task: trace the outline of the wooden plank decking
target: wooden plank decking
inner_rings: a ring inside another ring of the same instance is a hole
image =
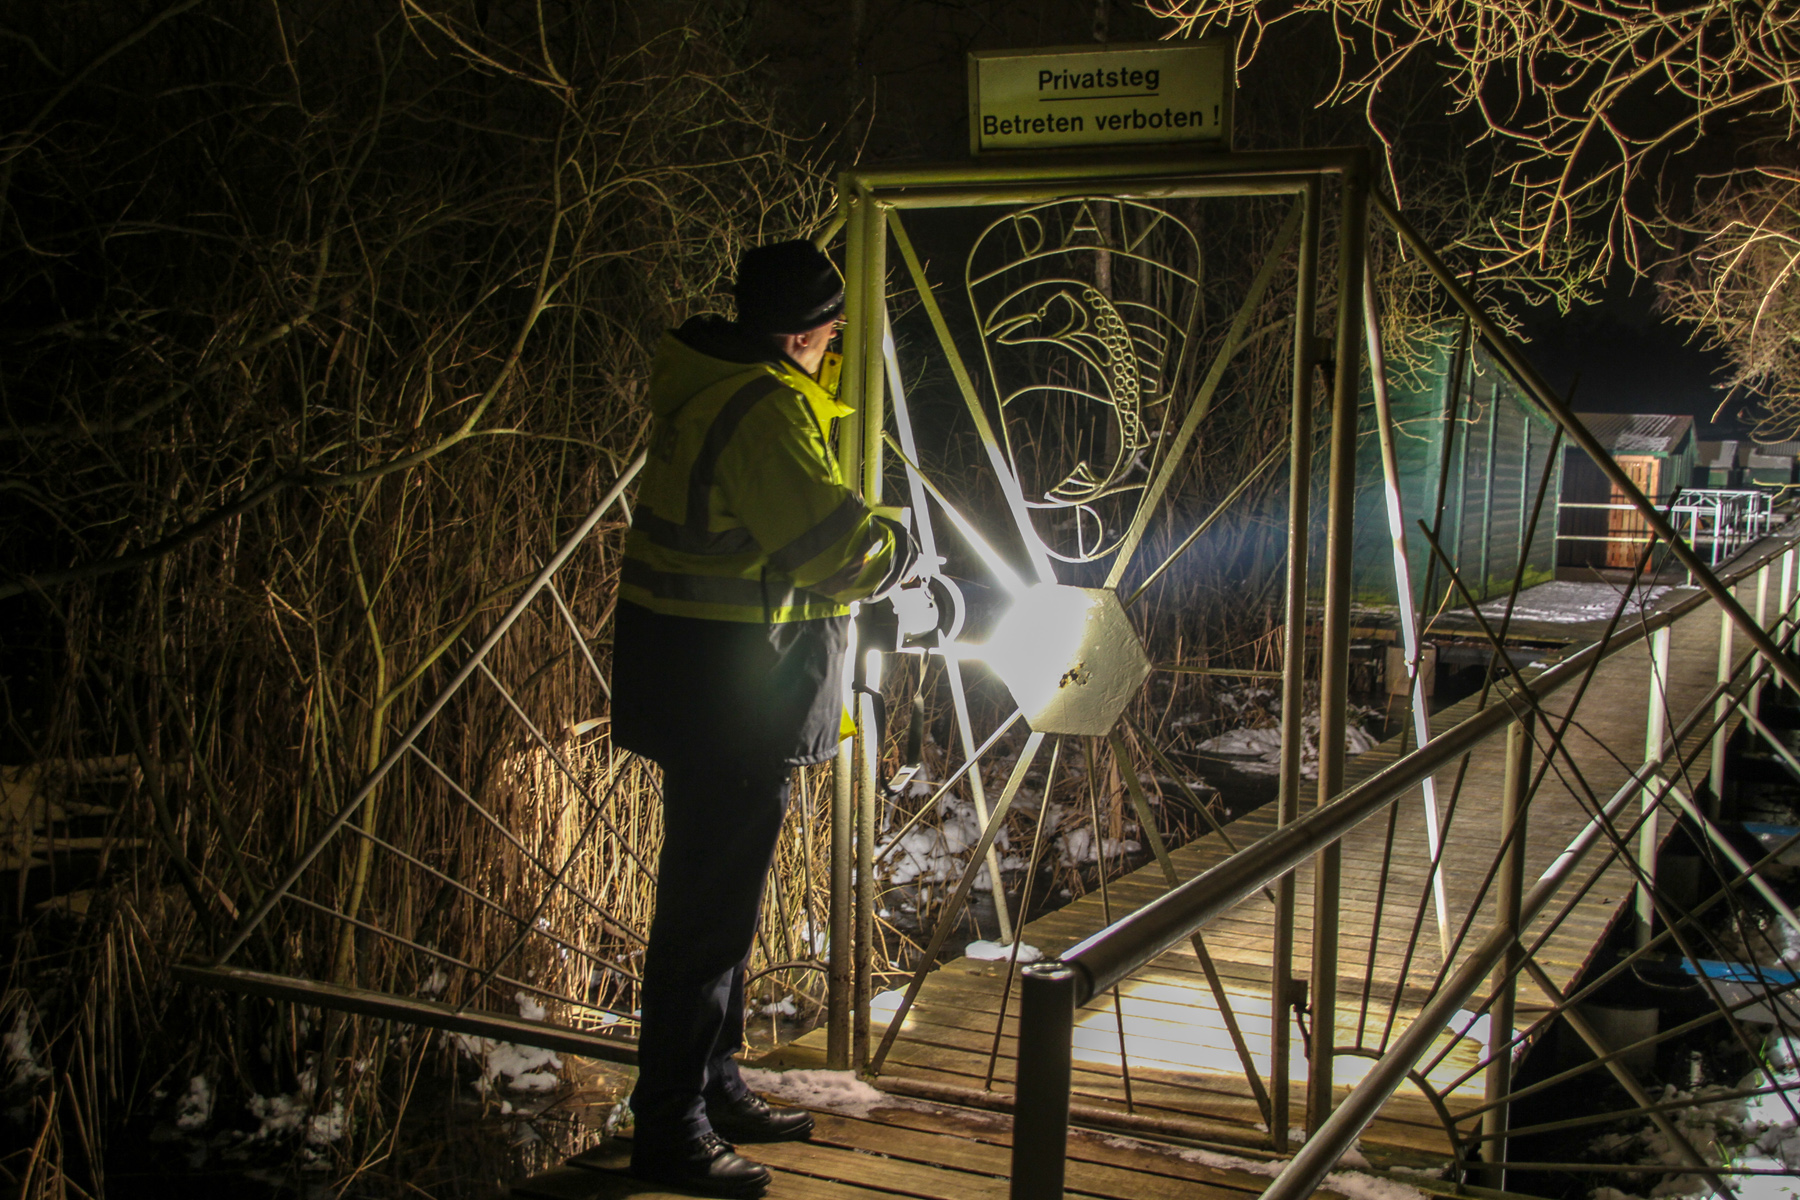
[[[1068,1150],[1068,1193],[1099,1200],[1250,1200],[1268,1184],[1267,1136],[1196,957],[1186,946],[1160,958],[1112,996],[1100,997],[1077,1017],[1073,1101],[1081,1110],[1178,1129],[1190,1139],[1246,1148],[1241,1158],[1091,1130],[1072,1130]],[[1005,1200],[1012,1121],[999,1113],[891,1096],[866,1107],[821,1113],[811,1142],[748,1148],[776,1173],[766,1200]],[[1391,845],[1387,820],[1374,818],[1344,841],[1339,1045],[1379,1047],[1385,1027],[1403,1028],[1432,987],[1441,962],[1434,926],[1411,938],[1426,876],[1422,807],[1416,790],[1397,804]],[[876,1081],[893,1092],[980,1089],[1010,1095],[1016,1066],[1016,1005],[1003,998],[1006,964],[956,959],[930,975]],[[1642,758],[1649,688],[1648,647],[1638,644],[1599,666],[1568,737],[1567,746],[1591,792],[1606,799]],[[1496,737],[1474,753],[1447,831],[1446,876],[1453,924],[1474,909],[1473,932],[1487,928],[1493,901],[1475,902],[1498,842],[1504,737]],[[1262,1075],[1268,1075],[1271,905],[1259,895],[1205,929],[1205,940]],[[1603,869],[1565,913],[1556,908],[1531,928],[1544,941],[1538,958],[1560,988],[1577,978],[1632,895],[1630,872],[1617,863]],[[630,1142],[612,1138],[564,1165],[512,1186],[512,1194],[548,1200],[618,1200],[672,1196],[625,1174]],[[1153,865],[1029,924],[1022,940],[1053,955],[1102,927],[1108,903],[1115,918],[1163,893],[1162,873]],[[1396,1096],[1364,1134],[1363,1146],[1376,1166],[1441,1165],[1449,1153],[1447,1136],[1429,1104],[1416,1092]],[[1677,721],[1710,689],[1716,671],[1719,617],[1708,605],[1674,625],[1667,708]],[[1587,820],[1567,767],[1548,776],[1530,811],[1527,879],[1535,878]],[[1477,1049],[1465,1040],[1428,1073],[1453,1112],[1479,1103],[1481,1077],[1458,1080],[1477,1060]],[[1312,871],[1297,872],[1296,972],[1305,979],[1311,957]],[[823,1066],[825,1032],[821,1029],[761,1060],[765,1068]],[[1184,880],[1222,859],[1229,849],[1215,833],[1173,853]],[[1350,760],[1349,783],[1369,777],[1401,750],[1391,742]],[[1271,816],[1262,810],[1232,823],[1229,832],[1240,847],[1270,832]],[[1291,1065],[1296,1113],[1302,1104],[1306,1065],[1297,1035]],[[1437,714],[1433,726],[1445,729],[1474,710],[1471,699]],[[1340,1058],[1338,1083],[1347,1089],[1370,1060]],[[1546,1005],[1541,992],[1521,989],[1521,1025]],[[1575,698],[1572,687],[1545,706],[1560,715]],[[892,1000],[877,1004],[874,1037],[880,1039]],[[1702,780],[1710,760],[1701,746],[1689,779]],[[1439,775],[1440,805],[1447,804],[1455,771]],[[1449,1187],[1415,1175],[1406,1178],[1433,1193]],[[1120,1069],[1121,1017],[1130,1072]],[[1390,887],[1379,906],[1384,866]]]
[[[1136,1114],[1188,1123],[1213,1142],[1266,1146],[1262,1121],[1193,950],[1183,945],[1122,986],[1119,998],[1099,997],[1077,1016],[1075,1103],[1120,1112]],[[1371,819],[1344,841],[1337,1031],[1340,1046],[1378,1048],[1392,1015],[1394,1031],[1404,1027],[1435,983],[1442,955],[1430,915],[1419,938],[1411,937],[1427,876],[1422,799],[1416,789],[1396,805],[1391,857],[1387,819]],[[1006,964],[956,959],[929,977],[882,1068],[882,1084],[983,1089],[992,1061],[992,1090],[1009,1095],[1015,1068],[1016,999],[1003,1000]],[[1599,666],[1565,742],[1591,792],[1606,800],[1642,759],[1649,692],[1648,642],[1623,650]],[[1474,752],[1454,811],[1447,814],[1446,884],[1453,929],[1475,907],[1474,935],[1489,927],[1493,900],[1474,903],[1499,846],[1504,737],[1498,735]],[[1261,1074],[1268,1076],[1271,903],[1258,895],[1206,928],[1204,937]],[[1560,988],[1576,979],[1631,896],[1631,872],[1616,861],[1564,912],[1556,905],[1531,927],[1532,939],[1544,938],[1538,958]],[[1164,893],[1161,871],[1153,864],[1028,925],[1022,940],[1048,954],[1057,954],[1103,926],[1106,903],[1115,919]],[[1719,615],[1704,605],[1674,625],[1667,709],[1677,721],[1711,688],[1716,673]],[[1531,804],[1526,874],[1533,881],[1587,822],[1572,772],[1560,761]],[[1447,1156],[1449,1139],[1424,1096],[1408,1086],[1390,1102],[1363,1140],[1397,1162]],[[1427,1076],[1453,1113],[1480,1102],[1481,1077],[1461,1078],[1480,1058],[1472,1039],[1463,1039]],[[1313,915],[1312,870],[1297,872],[1296,974],[1308,975]],[[1229,853],[1221,837],[1209,834],[1173,853],[1180,878],[1191,878]],[[785,1048],[764,1065],[821,1066],[823,1030]],[[1365,779],[1394,758],[1397,741],[1350,759],[1349,782]],[[1270,832],[1273,816],[1266,808],[1234,822],[1228,830],[1240,847]],[[1370,1058],[1342,1057],[1335,1081],[1346,1091],[1368,1068]],[[1545,997],[1527,982],[1520,990],[1520,1026],[1546,1007]],[[1307,1069],[1297,1031],[1290,1068],[1298,1113]],[[1436,714],[1433,727],[1445,728],[1474,711],[1472,698]],[[892,1011],[892,997],[878,1001],[874,1036],[878,1041]],[[1559,716],[1576,696],[1570,686],[1545,707]],[[1439,775],[1440,807],[1447,806],[1456,771]],[[1703,781],[1710,759],[1702,746],[1689,778]],[[1130,1080],[1119,1064],[1121,1015]],[[1378,903],[1385,864],[1386,902]]]
[[[746,1147],[744,1151],[776,1172],[767,1200],[889,1200],[896,1195],[924,1200],[1007,1200],[1012,1121],[999,1115],[897,1098],[854,1116],[819,1113],[811,1141]],[[1268,1184],[1270,1169],[1214,1153],[1178,1149],[1139,1139],[1074,1130],[1068,1143],[1066,1193],[1095,1200],[1253,1200]],[[511,1195],[542,1200],[671,1200],[682,1195],[635,1181],[626,1174],[630,1142],[613,1138],[560,1166],[512,1186]],[[1317,1195],[1341,1199],[1341,1194],[1326,1188]]]

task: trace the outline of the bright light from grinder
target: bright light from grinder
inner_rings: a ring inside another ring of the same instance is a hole
[[[1021,710],[1027,714],[1041,710],[1057,692],[1059,683],[1082,649],[1088,613],[1095,603],[1091,595],[1079,589],[1038,584],[1027,588],[1001,618],[993,635],[984,646],[968,648],[971,655],[979,655],[1007,684]]]
[[[1097,736],[1107,733],[1150,673],[1149,661],[1114,591],[1042,583],[1024,590],[1000,619],[987,644],[958,646],[963,656],[983,660],[1007,686],[1030,728],[1037,732]]]

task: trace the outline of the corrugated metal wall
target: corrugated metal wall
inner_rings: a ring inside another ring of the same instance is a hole
[[[1453,431],[1447,418],[1451,349],[1440,348],[1412,378],[1414,387],[1394,387],[1390,396],[1415,603],[1426,603],[1422,592],[1432,552],[1415,521],[1433,525],[1447,433],[1450,439],[1440,543],[1468,590],[1483,599],[1506,592],[1519,565],[1520,543],[1544,472],[1561,472],[1547,456],[1554,426],[1480,347],[1471,370],[1466,368]],[[1359,442],[1354,584],[1361,603],[1387,605],[1395,601],[1394,569],[1372,395],[1365,394]],[[1527,562],[1526,587],[1552,576],[1557,481],[1553,478]],[[1437,571],[1432,606],[1449,585],[1445,572]]]

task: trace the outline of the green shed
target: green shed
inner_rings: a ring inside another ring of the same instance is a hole
[[[1401,501],[1415,604],[1425,604],[1423,589],[1432,553],[1416,522],[1433,523],[1440,477],[1444,477],[1444,510],[1437,539],[1469,590],[1480,600],[1507,592],[1520,562],[1524,534],[1544,472],[1557,470],[1548,453],[1555,426],[1482,346],[1464,358],[1461,389],[1451,387],[1453,347],[1444,343],[1413,371],[1391,371],[1390,394]],[[1395,595],[1393,553],[1373,395],[1365,391],[1359,431],[1354,586],[1360,601],[1392,605]],[[1557,482],[1552,478],[1528,555],[1524,587],[1553,577]],[[1435,572],[1434,603],[1450,585],[1442,569]]]
[[[1749,445],[1743,476],[1743,487],[1778,488],[1793,484],[1796,479],[1796,461],[1800,451],[1800,442],[1789,441],[1774,443]]]
[[[1737,440],[1699,441],[1691,485],[1698,488],[1721,489],[1736,489],[1742,485],[1743,457],[1743,443]]]

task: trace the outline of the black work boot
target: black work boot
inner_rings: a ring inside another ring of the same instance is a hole
[[[634,1140],[630,1170],[635,1177],[681,1189],[734,1198],[758,1197],[770,1183],[770,1173],[766,1168],[735,1153],[730,1145],[716,1133],[709,1132],[692,1139],[671,1143],[659,1143]]]
[[[706,1099],[706,1114],[709,1123],[717,1133],[731,1143],[763,1143],[804,1140],[810,1137],[814,1127],[814,1119],[809,1112],[799,1109],[774,1109],[759,1097],[748,1093],[740,1098],[710,1097]]]

